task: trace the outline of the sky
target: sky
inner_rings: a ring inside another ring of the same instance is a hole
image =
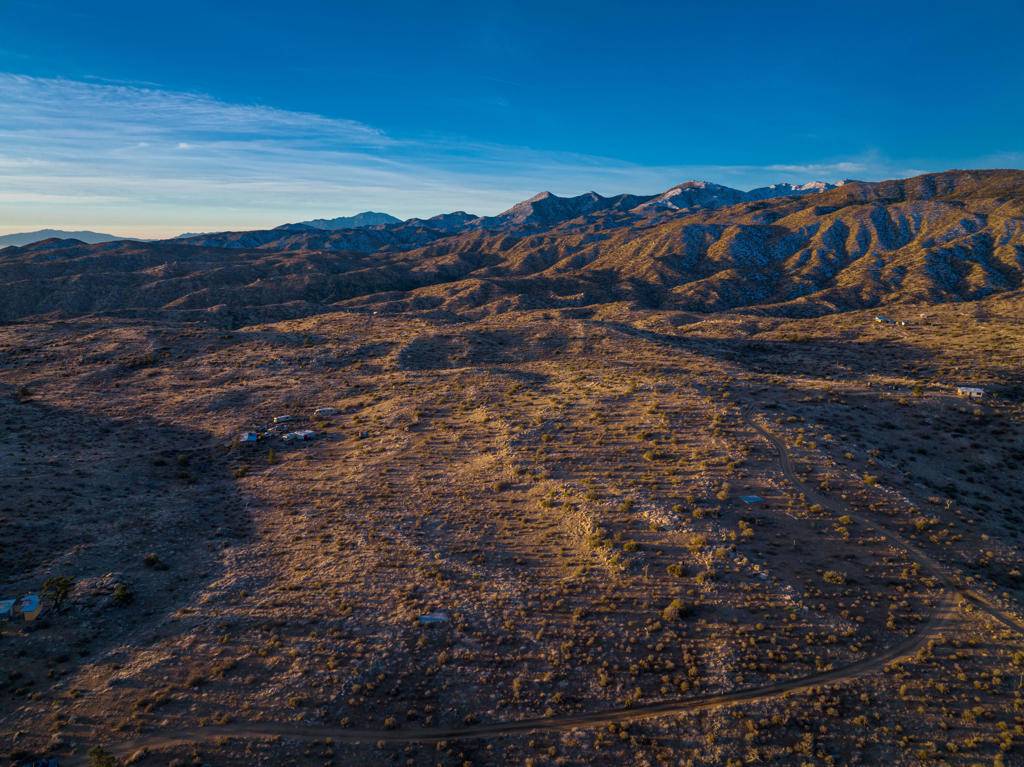
[[[746,188],[782,181],[892,178],[957,167],[1021,167],[1024,163],[1024,3],[990,0],[976,7],[942,0],[844,3],[786,1],[546,2],[355,2],[177,1],[172,3],[0,0],[0,233],[48,228],[86,229],[153,238],[191,231],[266,228],[286,222],[380,209],[403,218],[459,210],[492,215],[544,189],[560,194],[656,193],[691,177]]]

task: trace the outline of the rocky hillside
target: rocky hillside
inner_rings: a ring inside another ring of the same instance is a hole
[[[212,318],[227,324],[320,312],[337,305],[383,312],[437,312],[478,315],[523,308],[578,309],[625,300],[644,307],[709,312],[738,308],[786,315],[811,315],[904,302],[966,301],[1021,288],[1024,277],[1024,171],[953,171],[881,183],[849,182],[837,187],[719,205],[694,203],[705,195],[730,196],[719,189],[680,186],[653,215],[643,214],[657,198],[539,195],[482,224],[466,213],[390,226],[334,231],[277,230],[205,236],[186,242],[88,244],[60,239],[0,251],[0,320],[13,321],[38,315],[71,316],[98,312],[149,313]]]

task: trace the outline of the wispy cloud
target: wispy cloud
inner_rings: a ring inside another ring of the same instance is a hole
[[[263,106],[226,103],[206,95],[168,91],[148,84],[37,78],[0,73],[0,230],[54,227],[103,229],[142,236],[171,234],[179,231],[261,227],[312,217],[383,208],[400,216],[425,216],[456,209],[492,214],[542,189],[573,195],[592,189],[607,194],[625,191],[654,193],[687,178],[706,178],[745,188],[781,180],[799,181],[894,175],[898,167],[873,154],[808,163],[748,166],[686,164],[649,167],[588,155],[443,139],[398,138],[360,122]]]

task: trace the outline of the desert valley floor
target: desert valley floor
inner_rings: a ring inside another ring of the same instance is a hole
[[[30,624],[7,624],[0,635],[0,747],[12,761],[55,754],[63,764],[216,765],[291,764],[491,765],[1024,765],[1024,492],[1024,297],[1018,289],[969,303],[901,304],[881,323],[867,310],[794,320],[735,310],[711,314],[640,309],[626,302],[448,320],[354,306],[302,318],[237,326],[94,315],[0,326],[0,596],[32,591],[56,575],[74,579],[64,603]],[[238,441],[284,414],[317,435],[311,441]],[[980,402],[955,396],[959,383],[987,389]]]

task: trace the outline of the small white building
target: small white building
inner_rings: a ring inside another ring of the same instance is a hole
[[[957,386],[957,396],[973,399],[980,399],[984,397],[984,389],[979,387],[967,386]]]
[[[294,441],[308,441],[315,438],[315,432],[308,429],[304,429],[285,434],[282,439],[289,442]]]
[[[313,417],[319,418],[330,417],[336,415],[340,412],[337,408],[331,407],[319,407],[314,410]]]

